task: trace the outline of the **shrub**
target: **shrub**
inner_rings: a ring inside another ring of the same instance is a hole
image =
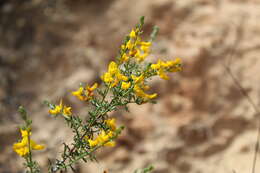
[[[139,105],[150,102],[154,103],[154,99],[157,97],[157,93],[149,93],[148,79],[157,76],[168,81],[169,77],[166,73],[173,72],[177,72],[182,69],[180,59],[178,58],[171,61],[164,61],[159,59],[157,63],[148,63],[144,61],[150,53],[150,49],[153,41],[158,31],[158,27],[154,27],[149,41],[143,41],[141,37],[144,23],[144,17],[141,17],[140,22],[136,27],[132,29],[129,35],[127,35],[120,48],[119,53],[115,60],[110,62],[108,66],[108,70],[101,76],[102,84],[84,85],[81,84],[78,89],[70,93],[81,101],[86,103],[89,111],[86,121],[74,114],[72,108],[68,106],[61,100],[59,104],[53,104],[47,101],[44,102],[49,108],[49,114],[55,117],[59,116],[63,118],[74,134],[73,141],[71,144],[64,143],[63,151],[60,158],[49,164],[49,172],[65,171],[69,168],[74,170],[73,165],[81,160],[85,162],[96,160],[95,151],[103,147],[112,147],[116,145],[116,140],[125,126],[116,126],[116,119],[108,116],[108,113],[123,108],[128,111],[128,104],[134,103]],[[19,111],[25,123],[20,129],[22,139],[13,145],[13,148],[16,153],[25,159],[25,165],[27,172],[34,173],[40,172],[37,162],[32,159],[32,150],[41,150],[45,147],[36,143],[31,137],[32,132],[31,127],[32,122],[28,117],[26,110],[20,106]],[[134,171],[136,172],[150,172],[153,168],[149,167],[147,168]]]

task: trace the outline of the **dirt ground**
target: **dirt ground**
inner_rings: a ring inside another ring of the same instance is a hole
[[[70,131],[61,119],[48,116],[48,108],[42,104],[45,99],[55,103],[61,98],[70,105],[80,114],[86,113],[82,104],[69,94],[78,86],[80,82],[89,83],[100,82],[100,76],[106,69],[108,62],[114,59],[123,38],[138,21],[140,16],[146,16],[145,32],[149,33],[153,25],[158,25],[161,30],[153,46],[153,60],[158,57],[165,59],[172,59],[179,56],[182,60],[184,68],[182,72],[172,75],[170,81],[163,81],[158,78],[151,81],[152,90],[160,94],[157,104],[130,105],[130,113],[121,111],[114,114],[120,123],[128,127],[118,140],[118,145],[114,148],[108,148],[98,152],[98,163],[82,164],[77,165],[77,173],[102,173],[104,169],[111,173],[133,173],[136,168],[141,168],[151,164],[155,166],[155,173],[234,173],[251,172],[253,163],[257,133],[257,124],[259,117],[256,110],[259,106],[260,90],[260,22],[260,0],[130,0],[30,0],[26,1],[2,0],[0,4],[0,138],[0,172],[7,173],[22,172],[22,160],[12,150],[12,145],[19,137],[18,127],[21,120],[17,112],[18,105],[25,105],[33,120],[33,138],[41,143],[46,144],[47,148],[43,151],[35,153],[35,157],[44,169],[48,165],[48,158],[55,158],[60,152],[63,140],[68,142],[72,139]],[[260,172],[260,157],[256,165],[256,172]],[[245,95],[249,96],[256,108],[252,104]]]

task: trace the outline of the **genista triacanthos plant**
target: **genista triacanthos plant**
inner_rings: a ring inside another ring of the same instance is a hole
[[[149,91],[148,79],[157,76],[166,80],[170,79],[167,73],[173,72],[177,72],[181,70],[181,62],[179,58],[169,61],[164,61],[159,59],[157,63],[150,63],[145,61],[151,51],[152,42],[156,36],[159,27],[154,27],[148,42],[141,39],[144,17],[141,16],[140,23],[136,25],[126,37],[121,46],[118,55],[115,60],[109,63],[107,71],[101,76],[102,84],[81,85],[70,93],[88,106],[88,115],[85,120],[74,114],[73,109],[61,101],[57,104],[53,104],[47,101],[44,102],[49,108],[49,114],[55,117],[62,117],[71,129],[74,135],[73,142],[69,144],[63,143],[63,150],[60,158],[50,161],[48,170],[50,173],[57,172],[64,172],[69,168],[74,171],[74,164],[80,161],[88,162],[96,160],[95,151],[103,147],[112,147],[116,145],[116,139],[124,128],[123,126],[117,126],[116,122],[116,118],[112,118],[108,116],[109,112],[115,111],[121,108],[128,110],[127,105],[131,103],[142,104],[149,102],[153,102],[158,95]],[[28,117],[25,109],[20,106],[19,111],[25,123],[20,129],[22,139],[13,145],[13,150],[19,155],[25,159],[25,166],[28,173],[36,173],[40,172],[37,162],[32,160],[32,154],[33,150],[42,150],[46,146],[38,144],[31,138],[32,130],[31,126],[32,122]],[[152,167],[146,168],[134,172],[150,172]]]

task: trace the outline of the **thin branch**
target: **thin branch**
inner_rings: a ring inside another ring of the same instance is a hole
[[[251,105],[255,111],[258,119],[257,130],[257,135],[256,139],[254,155],[253,159],[252,170],[252,171],[250,172],[255,173],[256,164],[257,160],[257,154],[259,150],[260,132],[260,120],[259,116],[260,114],[260,110],[253,100],[249,95],[242,85],[241,85],[239,81],[233,74],[230,67],[232,62],[232,60],[236,52],[240,42],[242,40],[243,36],[243,26],[245,17],[243,17],[239,27],[237,28],[236,37],[236,38],[232,46],[232,50],[231,48],[230,51],[227,56],[229,57],[227,62],[227,66],[226,64],[223,64],[223,66],[228,74],[229,74],[234,83],[242,94],[248,101]]]

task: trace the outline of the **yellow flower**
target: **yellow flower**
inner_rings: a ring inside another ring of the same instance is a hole
[[[146,53],[141,54],[139,50],[136,54],[135,58],[139,61],[137,62],[141,62],[145,60],[145,58],[150,54]]]
[[[142,73],[141,75],[137,77],[138,76],[132,75],[131,76],[132,78],[136,84],[138,83],[142,83],[144,80],[144,76]]]
[[[25,129],[27,130],[20,129],[20,130],[22,137],[27,137],[31,135],[31,129]]]
[[[156,93],[152,94],[148,94],[143,91],[138,85],[135,85],[134,88],[134,90],[137,96],[143,98],[145,101],[151,99],[153,99],[158,96],[157,95]]]
[[[181,61],[178,57],[175,61],[167,61],[165,62],[159,59],[157,63],[158,64],[153,64],[151,65],[151,69],[155,70],[159,76],[163,79],[168,80],[169,78],[166,74],[165,72],[174,72],[181,71]]]
[[[168,61],[167,64],[168,68],[169,66],[169,71],[172,72],[177,72],[182,70],[181,63],[181,59],[180,58],[176,58],[175,61]]]
[[[119,70],[118,69],[118,65],[113,61],[111,61],[108,67],[108,72],[106,72],[103,76],[102,74],[101,78],[105,83],[109,84],[114,81],[115,74],[117,74]]]
[[[86,90],[87,88],[87,92],[88,90],[90,92],[95,90],[98,86],[97,82],[96,84],[95,82],[90,88],[87,84]]]
[[[129,35],[131,39],[132,38],[135,38],[136,36],[136,31],[135,33],[134,29],[132,29]]]
[[[162,68],[162,63],[164,62],[159,59],[157,63],[158,64],[152,64],[151,67],[152,69],[157,70],[161,68]]]
[[[169,78],[165,73],[163,69],[159,69],[158,71],[158,75],[163,79],[165,80],[169,80]]]
[[[43,145],[41,145],[37,144],[34,140],[30,140],[31,148],[34,150],[41,150],[45,148]]]
[[[150,51],[151,42],[144,42],[139,39],[138,39],[135,46],[135,49],[131,50],[130,55],[134,56],[137,61],[140,62],[144,61],[147,56],[149,55]],[[133,51],[134,53],[134,54],[132,53]]]
[[[144,74],[141,74],[141,75],[137,77],[138,76],[133,75],[131,76],[135,83],[134,87],[134,91],[137,96],[143,98],[145,101],[151,99],[155,98],[157,96],[156,92],[155,94],[148,94],[144,92],[144,90],[148,90],[149,88],[149,86],[145,85],[144,82],[145,77]]]
[[[104,144],[102,145],[107,146],[114,147],[115,146],[115,142],[113,141],[109,141],[109,139],[113,136],[109,131],[108,135],[105,131],[102,131],[100,135],[99,135],[97,139],[99,140],[100,144]]]
[[[113,141],[109,141],[111,137],[115,136],[114,135],[113,131],[108,131],[108,133],[106,133],[103,129],[101,132],[94,140],[90,139],[87,138],[88,142],[90,147],[92,148],[96,146],[102,145],[107,146],[111,146],[111,147],[115,146],[115,142]]]
[[[84,88],[82,87],[78,87],[80,88],[76,91],[74,91],[73,90],[72,95],[77,96],[82,95],[82,94],[84,90]]]
[[[127,77],[120,73],[117,73],[116,76],[117,79],[121,81],[124,80],[122,81],[127,81],[129,79]]]
[[[91,99],[92,99],[93,95],[94,95],[93,92],[98,86],[98,84],[96,83],[90,87],[88,84],[85,88],[85,89],[82,87],[78,87],[80,88],[76,91],[72,92],[72,95],[76,96],[79,100],[83,101],[87,101]]]
[[[94,140],[88,139],[89,145],[91,148],[97,146],[98,145],[98,141],[96,140]]]
[[[29,137],[31,134],[31,132],[27,130],[22,130],[21,128],[20,132],[21,130],[22,139],[21,141],[14,144],[13,145],[13,149],[16,153],[22,157],[26,156],[29,152],[31,150],[40,150],[44,149],[44,146],[42,145],[36,144],[36,142],[31,139],[29,141]],[[30,147],[29,145],[30,142]]]
[[[140,43],[141,47],[140,48],[143,52],[148,54],[150,51],[151,42],[142,42]]]
[[[155,93],[153,94],[148,95],[146,96],[150,99],[153,99],[157,97],[157,93]]]
[[[129,60],[129,56],[128,56],[124,53],[121,58],[120,61],[121,63],[126,62]]]
[[[131,85],[131,83],[129,82],[122,82],[121,87],[122,89],[127,90]]]
[[[126,51],[122,56],[120,62],[120,63],[125,62],[129,60],[129,58],[133,57],[139,62],[140,62],[144,61],[147,56],[149,55],[150,51],[151,42],[146,42],[141,40],[141,36],[140,38],[137,33],[138,33],[138,29],[134,30],[135,29],[132,29],[129,35],[130,39],[127,41],[126,45],[122,45],[121,48],[121,50]]]
[[[62,112],[62,106],[63,108],[62,101],[61,99],[60,104],[61,105],[55,105],[55,108],[54,109],[50,109],[49,112],[51,114],[56,115]]]
[[[108,68],[108,73],[112,74],[112,75],[117,73],[118,71],[118,65],[115,63],[117,62],[111,61]]]
[[[63,114],[66,116],[71,116],[72,114],[71,109],[73,108],[65,106],[64,106],[63,110]]]
[[[135,45],[132,41],[131,39],[126,43],[126,47],[128,50],[132,50],[133,49]]]
[[[67,106],[64,106],[62,102],[62,100],[61,100],[59,105],[55,105],[55,108],[50,110],[49,109],[49,113],[55,115],[59,114],[63,114],[63,116],[67,117],[72,115],[72,111],[71,113],[72,108]]]
[[[109,136],[106,134],[104,130],[103,129],[101,133],[97,138],[97,139],[100,143],[104,143],[108,141],[109,140]]]
[[[106,83],[111,83],[114,79],[110,73],[105,73],[102,77],[101,75],[101,79]]]
[[[28,154],[29,153],[28,142],[28,138],[24,137],[26,138],[22,138],[21,142],[16,142],[18,143],[13,144],[13,150],[19,155],[23,157],[24,156]]]
[[[116,143],[114,141],[110,141],[106,143],[105,142],[104,146],[114,147]]]
[[[116,121],[113,117],[112,119],[109,119],[105,120],[105,122],[109,127],[112,131],[116,130]]]
[[[96,83],[94,84],[90,87],[88,85],[86,86],[86,90],[85,94],[87,99],[85,100],[89,100],[92,99],[92,98],[94,95],[93,91],[98,87],[98,84]]]
[[[111,138],[112,137],[114,136],[114,132],[113,131],[109,131],[107,135]],[[114,130],[116,130],[115,128]]]
[[[140,42],[141,47],[142,46],[149,47],[151,46],[151,42]]]
[[[76,91],[74,91],[73,90],[72,95],[76,96],[79,100],[84,101],[86,101],[87,98],[85,97],[83,93],[84,93],[84,88],[82,87],[78,87],[80,88]]]
[[[115,87],[119,82],[118,78],[114,78],[113,80],[115,80],[111,83],[110,88],[112,87]]]
[[[105,83],[109,85],[110,89],[112,87],[114,87],[121,81],[127,81],[128,79],[128,77],[120,73],[120,69],[119,69],[117,64],[113,61],[111,62],[110,63],[108,68],[108,72],[104,73],[101,77],[101,78]]]
[[[160,68],[161,67],[157,64],[152,64],[151,67],[153,70],[156,70]]]

